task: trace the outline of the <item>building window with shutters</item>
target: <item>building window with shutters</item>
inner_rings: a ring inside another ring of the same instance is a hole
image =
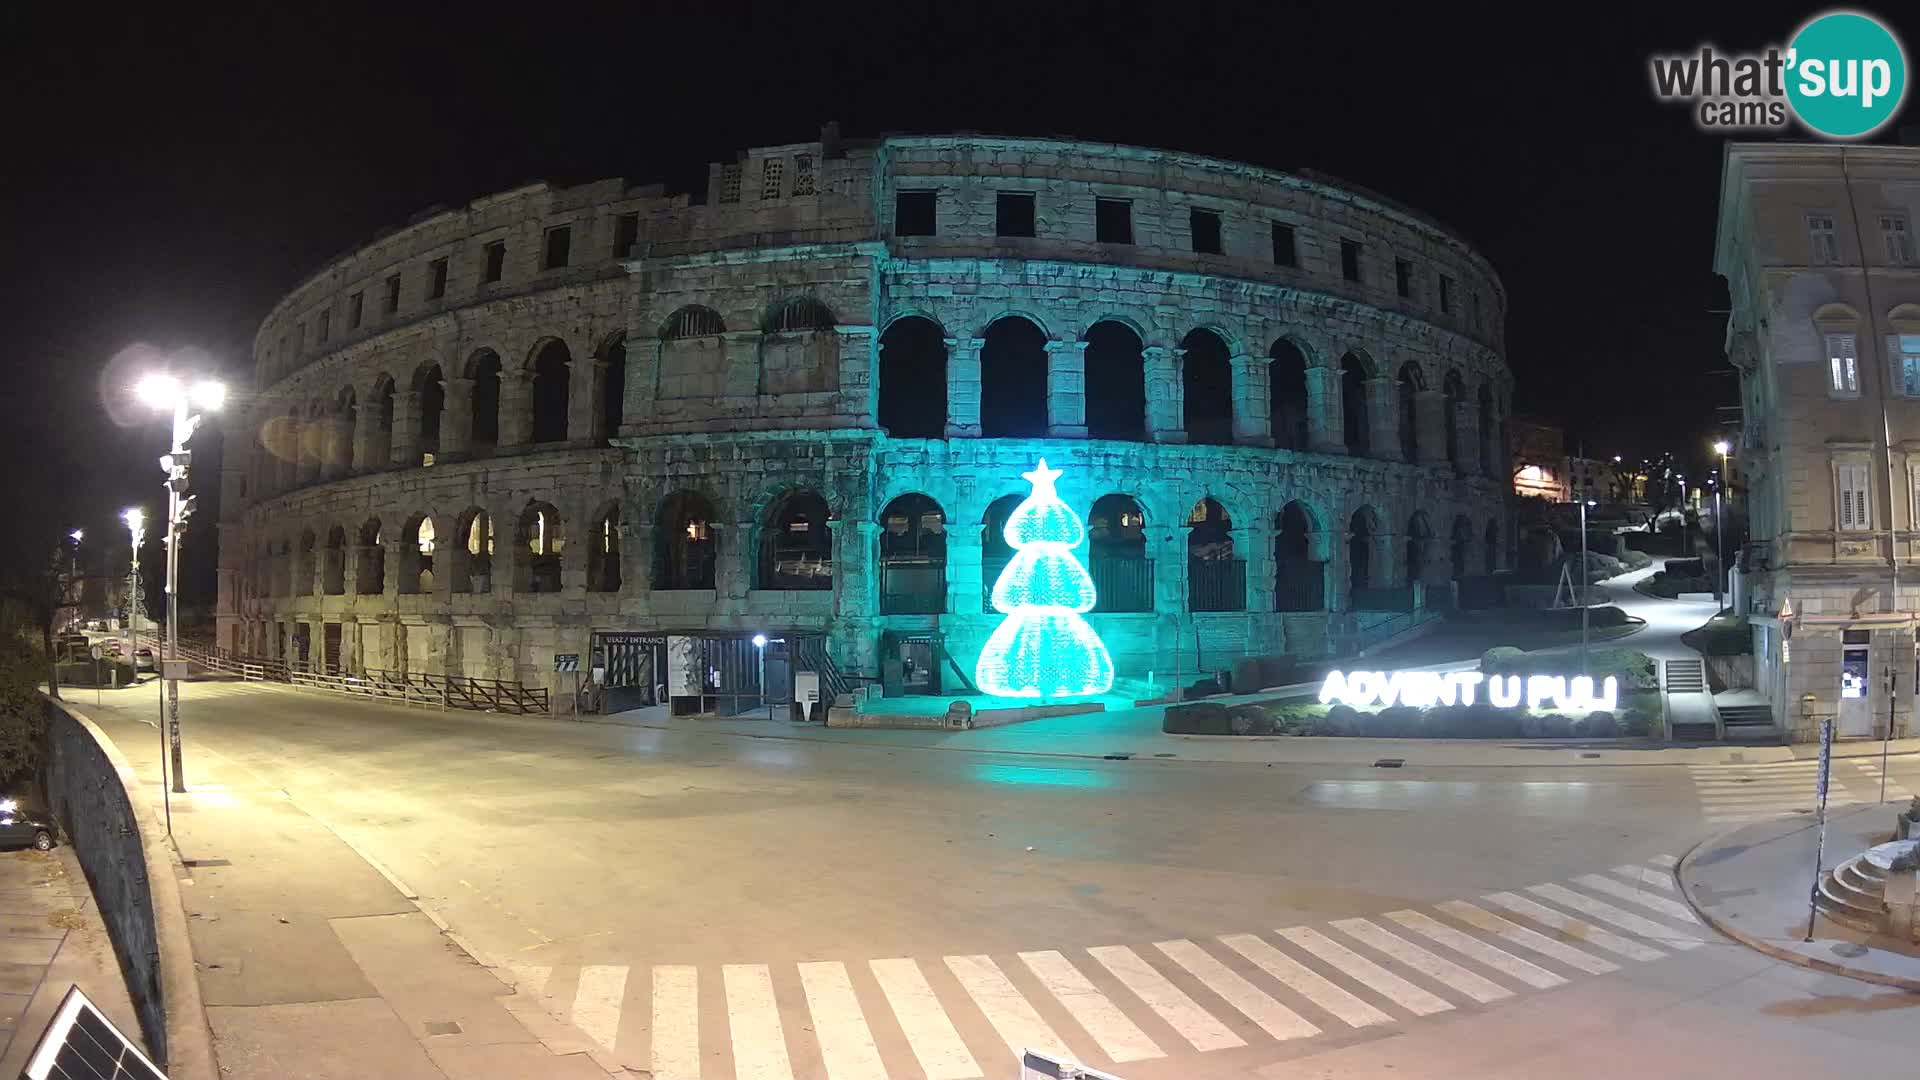
[[[1915,247],[1909,221],[1904,215],[1880,215],[1879,222],[1885,244],[1888,261],[1896,265],[1909,265],[1915,261]]]
[[[1920,334],[1900,334],[1892,337],[1895,353],[1898,358],[1903,394],[1910,397],[1920,397]]]
[[[1841,397],[1856,397],[1859,393],[1856,335],[1843,333],[1825,334],[1825,343],[1828,360],[1829,388],[1830,396]]]
[[[1810,240],[1812,264],[1829,265],[1838,264],[1840,260],[1834,220],[1830,214],[1817,213],[1806,216]]]
[[[796,155],[793,195],[812,195],[816,193],[815,182],[815,158],[810,152]]]
[[[1836,484],[1839,531],[1846,532],[1869,531],[1871,527],[1870,471],[1866,464],[1838,464],[1836,468]]]
[[[771,200],[780,198],[783,194],[784,176],[784,161],[779,159],[768,159],[763,162],[761,199]]]

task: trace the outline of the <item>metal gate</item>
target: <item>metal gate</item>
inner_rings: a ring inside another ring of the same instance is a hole
[[[665,699],[666,635],[629,633],[600,633],[594,635],[592,666],[605,668],[605,712],[617,712],[661,704]]]
[[[343,668],[342,657],[342,624],[335,622],[323,623],[323,662],[327,674],[339,674]]]

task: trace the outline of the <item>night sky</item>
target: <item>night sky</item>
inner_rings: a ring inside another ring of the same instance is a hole
[[[1285,169],[1315,168],[1406,201],[1459,231],[1494,263],[1511,294],[1507,341],[1518,410],[1563,425],[1595,455],[1703,448],[1717,406],[1738,402],[1721,350],[1726,295],[1710,271],[1721,140],[1695,130],[1685,109],[1654,102],[1645,69],[1648,52],[1778,43],[1818,7],[1719,6],[1720,15],[1675,14],[1676,5],[1612,6],[1579,29],[1571,9],[1537,9],[1531,25],[1502,27],[1490,8],[1340,5],[1341,14],[1248,18],[1243,9],[1182,2],[1134,19],[1127,4],[1074,7],[897,4],[868,10],[804,4],[766,16],[726,4],[724,20],[541,7],[495,22],[474,9],[435,8],[431,18],[340,5],[249,22],[88,15],[80,22],[17,15],[0,55],[8,150],[0,157],[0,358],[7,366],[0,430],[10,462],[10,529],[80,525],[110,532],[118,510],[140,498],[157,507],[165,431],[119,398],[109,360],[129,343],[201,347],[245,387],[252,331],[273,302],[322,263],[419,211],[542,178],[565,184],[610,175],[687,190],[703,183],[706,164],[743,147],[811,139],[831,119],[849,136],[948,130],[1067,136],[1170,147]],[[209,580],[211,505],[185,549]],[[1902,28],[1911,60],[1920,27]],[[209,466],[217,440],[195,441]]]

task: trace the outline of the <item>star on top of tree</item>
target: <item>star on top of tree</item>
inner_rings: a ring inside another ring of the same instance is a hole
[[[1049,493],[1053,492],[1054,480],[1062,475],[1062,470],[1048,468],[1044,458],[1040,458],[1034,470],[1021,474],[1023,479],[1028,480],[1033,486],[1036,493],[1044,492]]]

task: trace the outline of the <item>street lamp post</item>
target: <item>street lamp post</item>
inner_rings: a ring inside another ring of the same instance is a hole
[[[1715,590],[1716,598],[1725,609],[1723,591],[1727,571],[1724,556],[1724,535],[1725,527],[1722,492],[1726,485],[1727,471],[1727,457],[1731,446],[1725,439],[1715,442],[1713,448],[1720,457],[1721,467],[1714,486],[1715,502],[1716,564]]]
[[[141,606],[140,551],[145,535],[144,510],[135,506],[124,511],[121,517],[128,527],[132,549],[129,582],[127,641],[126,657],[137,681],[137,662],[138,634]]]
[[[175,671],[164,671],[170,710],[167,737],[172,769],[172,791],[184,793],[183,754],[179,714],[177,669],[178,653],[178,577],[180,530],[191,508],[192,497],[182,498],[187,489],[190,452],[185,447],[202,419],[191,411],[193,406],[216,411],[224,401],[225,386],[217,381],[202,381],[189,388],[169,374],[153,374],[142,379],[135,391],[149,406],[172,411],[171,448],[159,461],[167,475],[168,503],[166,546],[167,641],[163,669],[173,662]]]

